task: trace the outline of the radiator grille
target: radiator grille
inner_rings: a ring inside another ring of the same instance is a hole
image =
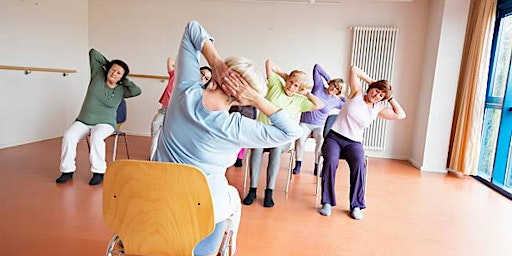
[[[374,79],[378,80],[385,79],[392,82],[393,69],[394,63],[398,28],[394,27],[370,26],[355,26],[350,29],[353,31],[353,38],[351,60],[351,64],[359,67]],[[387,121],[382,119],[378,118],[365,130],[363,140],[364,147],[368,150],[381,151],[385,149],[386,129]],[[363,82],[363,90],[366,91],[368,85]]]

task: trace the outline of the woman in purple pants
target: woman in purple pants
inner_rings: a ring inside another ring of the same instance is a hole
[[[388,120],[400,120],[405,118],[406,114],[396,99],[392,97],[391,83],[386,80],[375,81],[358,67],[352,66],[350,70],[349,79],[351,92],[324,141],[322,148],[322,154],[324,158],[322,170],[322,207],[320,211],[320,215],[329,216],[331,213],[331,207],[336,205],[335,188],[335,180],[339,159],[345,159],[349,165],[350,173],[350,203],[351,217],[358,220],[363,218],[361,210],[366,208],[365,201],[365,193],[366,171],[364,156],[365,155],[362,143],[363,137],[363,130],[369,126],[378,117]],[[361,80],[365,81],[369,86],[366,93],[362,91]],[[384,99],[388,101],[389,105],[383,104]]]

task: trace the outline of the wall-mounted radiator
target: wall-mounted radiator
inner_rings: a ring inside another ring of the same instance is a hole
[[[398,28],[395,27],[355,26],[350,28],[353,32],[353,39],[351,60],[351,64],[357,66],[367,73],[371,77],[376,80],[386,79],[392,82],[393,69]],[[365,130],[363,143],[366,150],[381,151],[385,149],[386,127],[387,122],[383,119],[377,118],[370,127]],[[363,90],[366,91],[368,85],[363,82]]]

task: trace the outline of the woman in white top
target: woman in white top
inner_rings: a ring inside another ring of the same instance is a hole
[[[336,205],[335,190],[335,180],[339,159],[345,159],[349,165],[350,173],[350,203],[351,217],[358,220],[364,218],[360,210],[366,208],[365,201],[365,193],[366,171],[364,160],[364,149],[362,144],[363,136],[363,130],[369,126],[378,117],[388,120],[400,120],[405,118],[406,114],[396,99],[392,98],[392,93],[391,84],[386,80],[375,81],[358,67],[352,66],[350,70],[349,79],[351,92],[337,117],[322,146],[322,154],[324,158],[322,170],[322,208],[319,213],[328,217],[331,213],[331,207]],[[364,80],[369,86],[365,94],[363,91],[360,80]],[[389,102],[389,106],[383,103],[384,99]]]

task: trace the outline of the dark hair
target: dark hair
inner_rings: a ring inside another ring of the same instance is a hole
[[[113,60],[112,60],[106,64],[104,66],[107,72],[108,72],[113,65],[116,64],[122,67],[124,70],[125,71],[122,77],[119,81],[118,84],[119,84],[126,78],[129,73],[129,68],[127,64],[123,61],[121,60],[115,59]]]
[[[391,97],[392,93],[392,88],[391,83],[387,80],[379,80],[370,84],[366,92],[368,93],[370,89],[375,88],[385,93],[385,96],[382,100],[382,101],[387,100]]]
[[[202,66],[201,68],[200,66],[200,71],[207,70],[211,73],[212,73],[212,69],[208,66]],[[209,85],[211,82],[212,78],[210,76],[210,78],[203,86],[204,89],[206,89]]]
[[[208,66],[203,66],[200,68],[200,72],[202,70],[209,70],[207,71],[212,72],[212,69]]]

